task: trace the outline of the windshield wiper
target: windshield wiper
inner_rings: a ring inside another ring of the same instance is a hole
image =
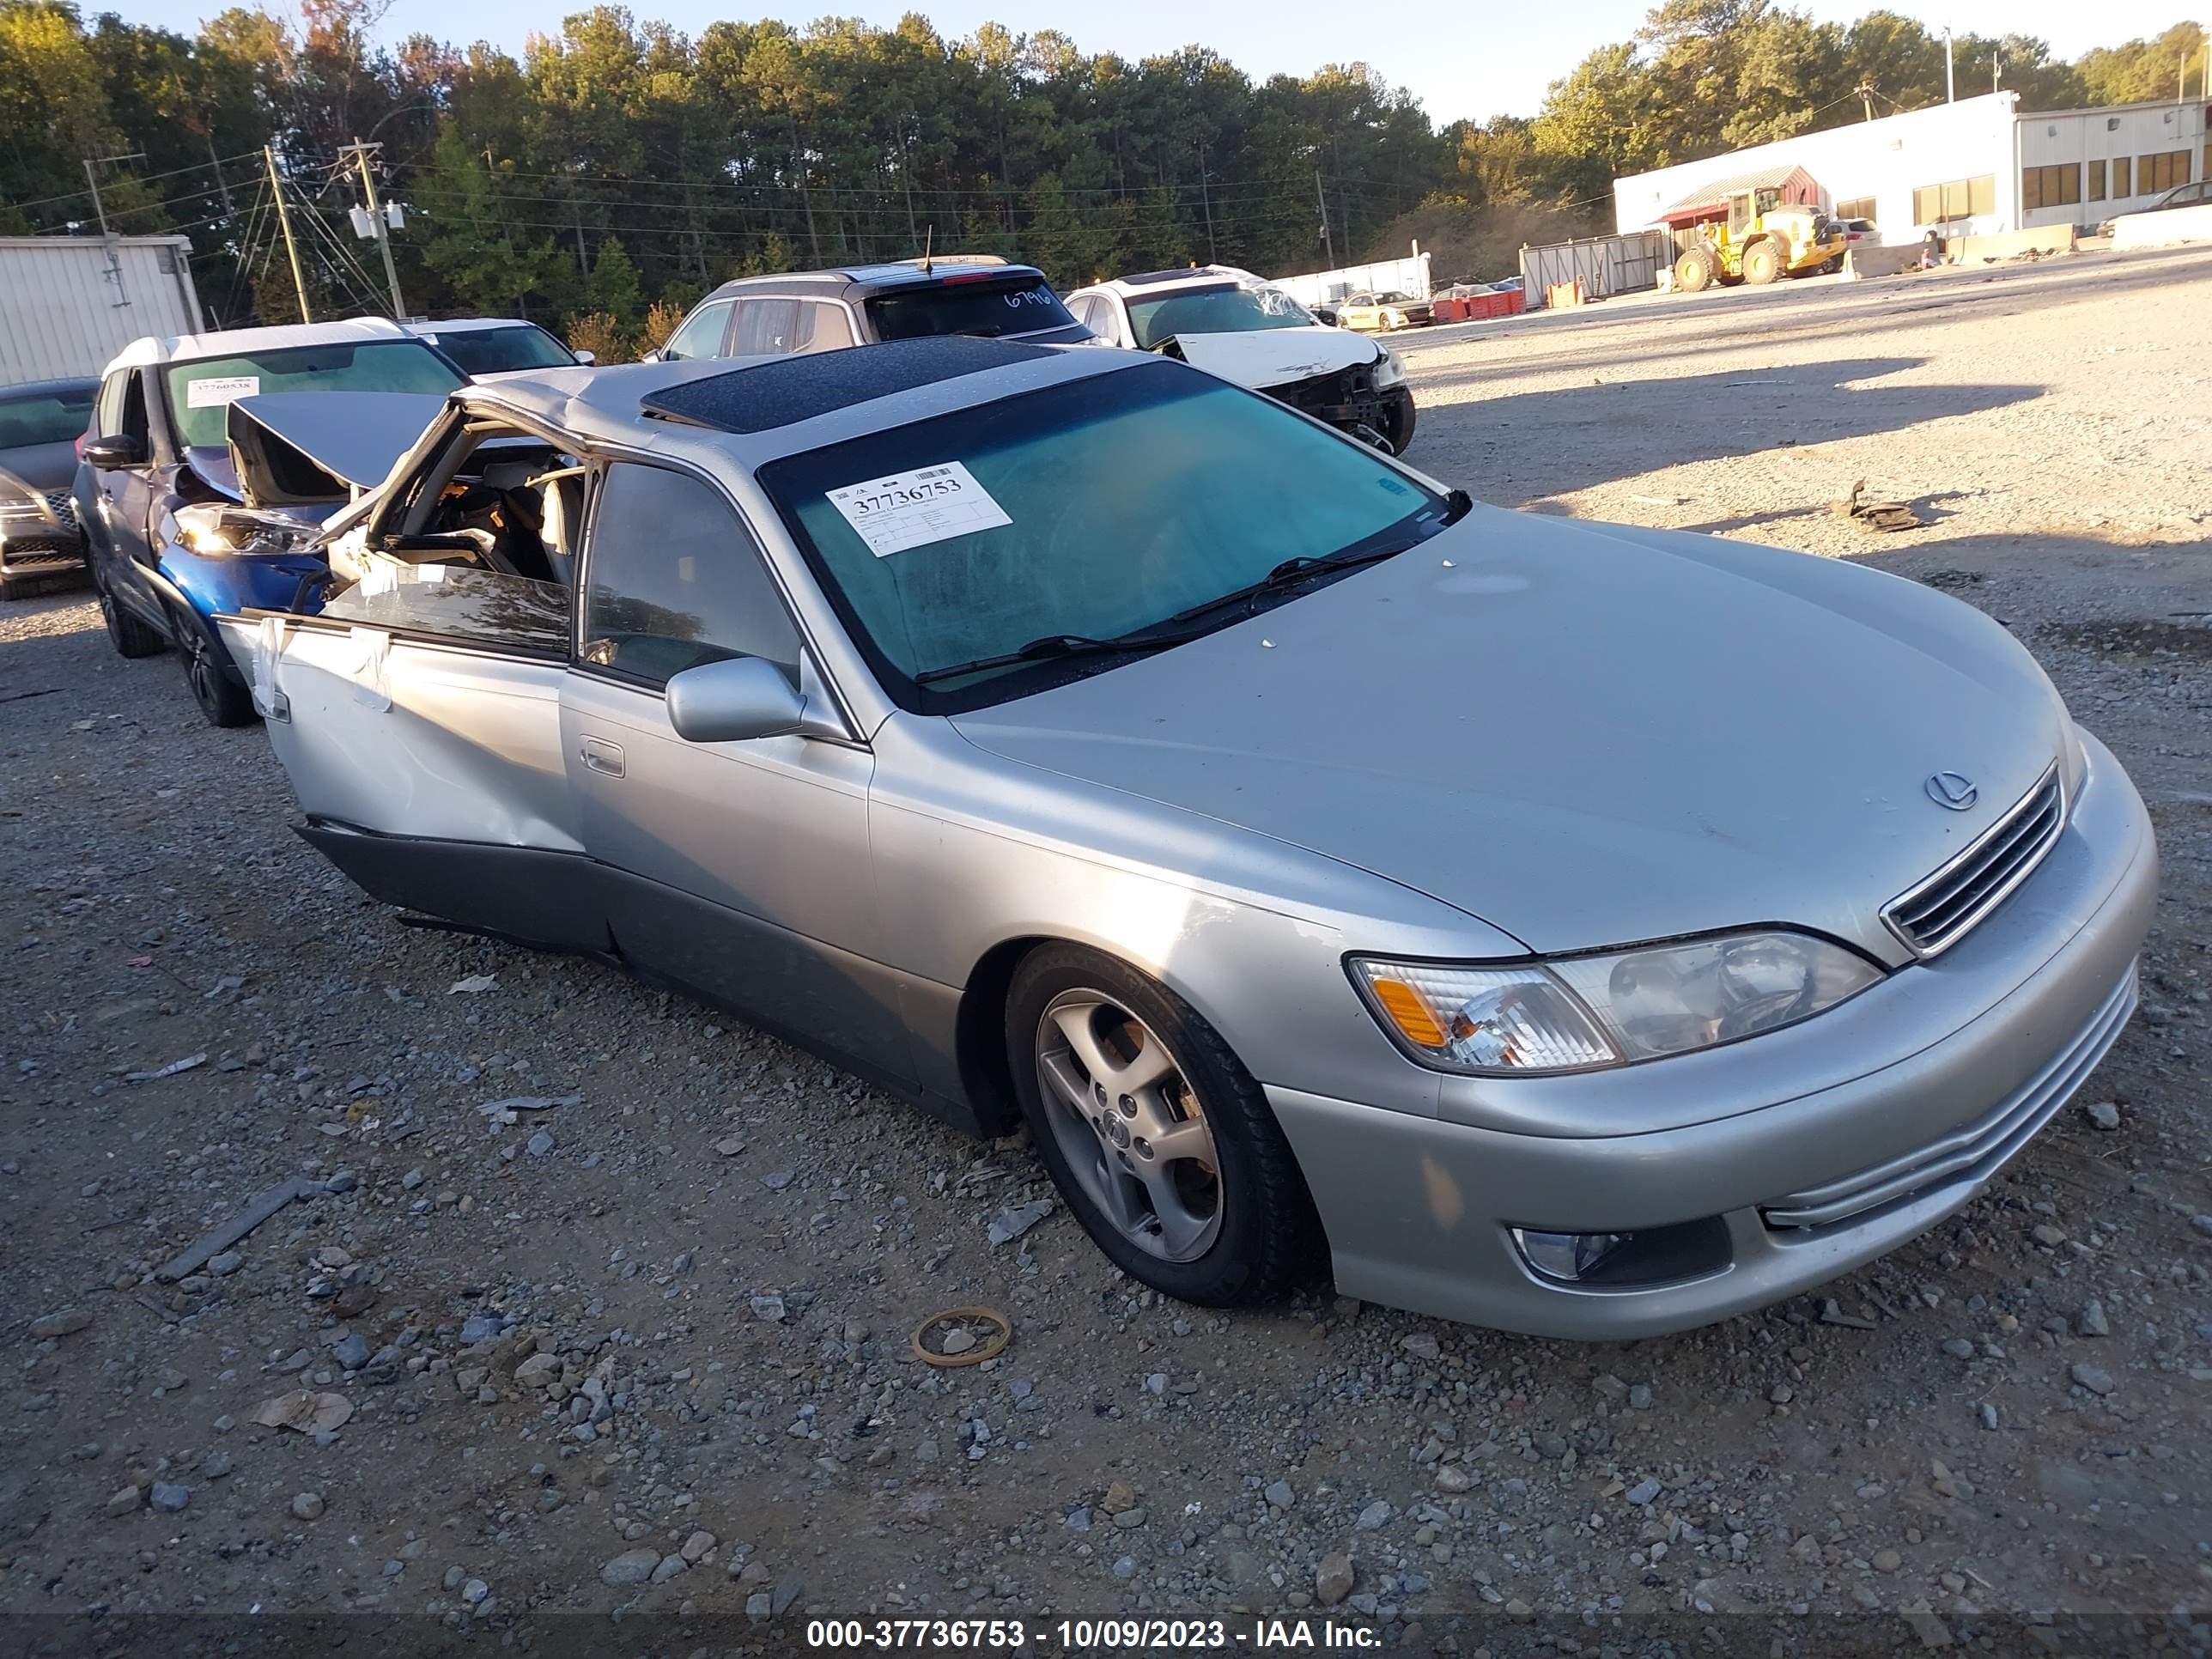
[[[910,677],[917,686],[1031,662],[1093,654],[1142,653],[1167,648],[1200,636],[1203,630],[1179,629],[1177,626],[1323,573],[1346,570],[1383,561],[1411,549],[1472,510],[1472,497],[1455,489],[1448,494],[1446,511],[1438,520],[1421,524],[1413,532],[1363,546],[1358,544],[1332,556],[1301,556],[1282,561],[1259,580],[1176,613],[1130,634],[1104,639],[1066,634],[1041,636],[1011,652],[921,672]]]
[[[1287,587],[1322,573],[1350,569],[1393,557],[1425,540],[1430,532],[1393,539],[1372,547],[1357,548],[1330,556],[1295,557],[1281,562],[1259,580],[1169,617],[1162,626],[1189,622],[1229,606],[1254,600],[1266,593]]]
[[[1107,639],[1065,634],[1043,636],[1031,641],[1012,652],[921,672],[910,677],[917,685],[1027,663],[1091,654],[1149,653],[1182,643],[1192,636],[1187,634],[1127,635]]]

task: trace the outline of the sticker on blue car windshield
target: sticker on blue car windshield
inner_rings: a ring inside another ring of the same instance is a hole
[[[826,497],[878,558],[930,544],[1012,523],[1010,517],[961,462],[947,463],[894,474],[829,491]]]
[[[260,389],[259,375],[236,375],[191,380],[187,385],[186,406],[195,409],[223,406],[240,399],[258,396]]]

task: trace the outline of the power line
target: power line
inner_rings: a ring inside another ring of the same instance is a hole
[[[179,176],[184,173],[205,170],[222,162],[234,161],[258,155],[258,150],[253,150],[237,155],[219,158],[215,161],[204,161],[156,173],[125,175],[135,182],[149,183],[162,179]],[[3,204],[21,210],[64,201],[91,198],[94,192],[87,189],[70,191],[46,198],[21,202],[9,202]]]

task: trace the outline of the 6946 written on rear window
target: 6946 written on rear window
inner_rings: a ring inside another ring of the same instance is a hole
[[[927,544],[1012,523],[1010,517],[961,462],[949,462],[859,483],[827,492],[827,498],[878,558]]]

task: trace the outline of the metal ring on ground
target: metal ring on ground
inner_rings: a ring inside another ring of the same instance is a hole
[[[960,1368],[978,1364],[1003,1352],[1011,1342],[1012,1330],[1010,1321],[997,1310],[977,1307],[961,1307],[936,1313],[921,1322],[912,1334],[911,1345],[915,1356],[926,1364],[939,1368]],[[996,1327],[995,1333],[971,1349],[955,1355],[932,1350],[924,1345],[923,1335],[938,1326],[964,1322],[983,1322]]]

